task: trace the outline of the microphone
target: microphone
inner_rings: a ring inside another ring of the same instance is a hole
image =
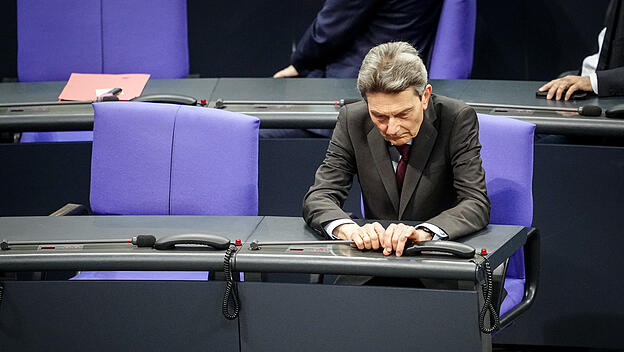
[[[344,98],[346,99],[341,99],[334,102],[333,105],[341,107],[345,105],[357,102],[362,100],[362,98]]]
[[[132,238],[130,243],[137,246],[138,247],[153,247],[156,241],[156,240],[155,236],[151,235],[138,235]]]
[[[602,110],[599,106],[593,105],[586,105],[578,108],[577,111],[579,115],[588,116],[599,116],[602,114]]]
[[[31,245],[42,246],[66,245],[71,244],[114,244],[116,243],[136,245],[138,247],[153,247],[156,241],[155,236],[142,234],[135,236],[130,239],[93,240],[61,240],[39,241],[10,241],[4,240],[0,241],[0,250],[9,250],[13,246]],[[56,248],[48,248],[52,250]]]

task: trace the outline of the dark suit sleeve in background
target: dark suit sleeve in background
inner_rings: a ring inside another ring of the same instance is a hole
[[[612,0],[609,5],[605,20],[605,25],[607,29],[603,42],[599,60],[596,71],[598,84],[598,96],[605,96],[624,95],[624,4],[623,0]]]
[[[607,96],[624,95],[624,67],[620,67],[618,68],[601,71],[596,71],[598,86],[598,92],[599,96]]]
[[[293,65],[300,73],[315,69],[324,69],[326,64],[347,46],[352,39],[362,31],[362,26],[367,24],[368,19],[374,11],[377,0],[355,0],[351,1],[337,0],[327,0],[315,19],[300,40],[291,60]]]

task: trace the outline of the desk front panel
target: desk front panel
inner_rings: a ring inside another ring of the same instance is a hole
[[[95,352],[126,351],[239,351],[238,321],[226,320],[221,314],[221,302],[224,290],[224,282],[111,281],[4,281],[5,294],[0,309],[0,339],[3,352],[22,351],[91,351]]]

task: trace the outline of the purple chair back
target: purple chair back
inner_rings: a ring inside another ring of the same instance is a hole
[[[257,215],[258,193],[258,136],[259,122],[257,118],[237,113],[214,109],[166,104],[130,102],[93,103],[95,113],[91,184],[91,209],[99,214],[142,215]],[[73,278],[77,280],[206,280],[209,272],[185,271],[83,271]]]
[[[183,78],[189,74],[189,62],[187,24],[187,13],[186,0],[102,0],[102,27],[103,61],[102,72],[111,74],[120,73],[150,73],[152,78],[162,79],[167,78]]]
[[[178,105],[130,102],[93,103],[95,113],[90,202],[92,210],[97,214],[148,215],[257,215],[258,136],[259,120],[254,117],[222,110]]]
[[[78,1],[56,0],[17,0],[18,45],[18,80],[23,81],[67,81],[72,72],[85,73],[150,73],[152,78],[182,78],[188,75],[189,68],[186,0],[135,0],[131,1],[113,0],[88,0]],[[22,134],[21,143],[92,141],[91,131],[73,131],[69,132],[26,132]]]
[[[17,0],[17,19],[18,59],[17,63],[18,79],[22,81],[58,81],[67,80],[72,72],[91,73],[102,73],[102,40],[101,35],[102,21],[100,7],[101,0],[84,0],[80,1],[52,0],[39,1],[33,0]]]
[[[131,1],[111,0],[87,0],[77,1],[55,0],[18,0],[17,5],[18,43],[18,80],[23,81],[42,81],[67,80],[72,72],[87,73],[150,73],[153,78],[181,78],[187,76],[189,70],[188,53],[186,0],[135,0]]]
[[[472,70],[474,42],[476,18],[476,0],[444,0],[441,12],[435,40],[429,70],[429,79],[464,79],[469,78]]]
[[[533,206],[532,188],[533,164],[534,124],[500,116],[478,114],[479,124],[479,139],[482,145],[481,155],[485,172],[487,190],[492,206],[490,217],[490,224],[518,225],[528,227],[532,226]],[[525,274],[524,263],[524,253],[521,249],[512,255],[509,261],[505,283],[505,288],[508,294],[501,306],[500,312],[501,316],[521,301],[524,293]]]
[[[61,132],[23,132],[20,139],[20,143],[33,143],[56,142],[81,142],[92,141],[93,137],[93,131],[63,131]]]

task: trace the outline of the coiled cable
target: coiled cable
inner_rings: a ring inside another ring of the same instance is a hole
[[[499,315],[492,303],[493,295],[493,274],[489,262],[486,257],[483,256],[483,263],[485,270],[485,281],[481,285],[484,297],[484,303],[479,316],[479,327],[482,332],[488,334],[500,328],[500,322]],[[493,320],[493,324],[489,327],[485,327],[485,319],[488,313]]]
[[[231,264],[231,260],[234,256],[236,252],[236,245],[231,245],[226,251],[224,259],[224,272],[226,284],[222,306],[222,312],[225,318],[232,321],[238,317],[240,309],[240,302],[236,286],[233,278]],[[231,307],[233,311],[230,310]]]

